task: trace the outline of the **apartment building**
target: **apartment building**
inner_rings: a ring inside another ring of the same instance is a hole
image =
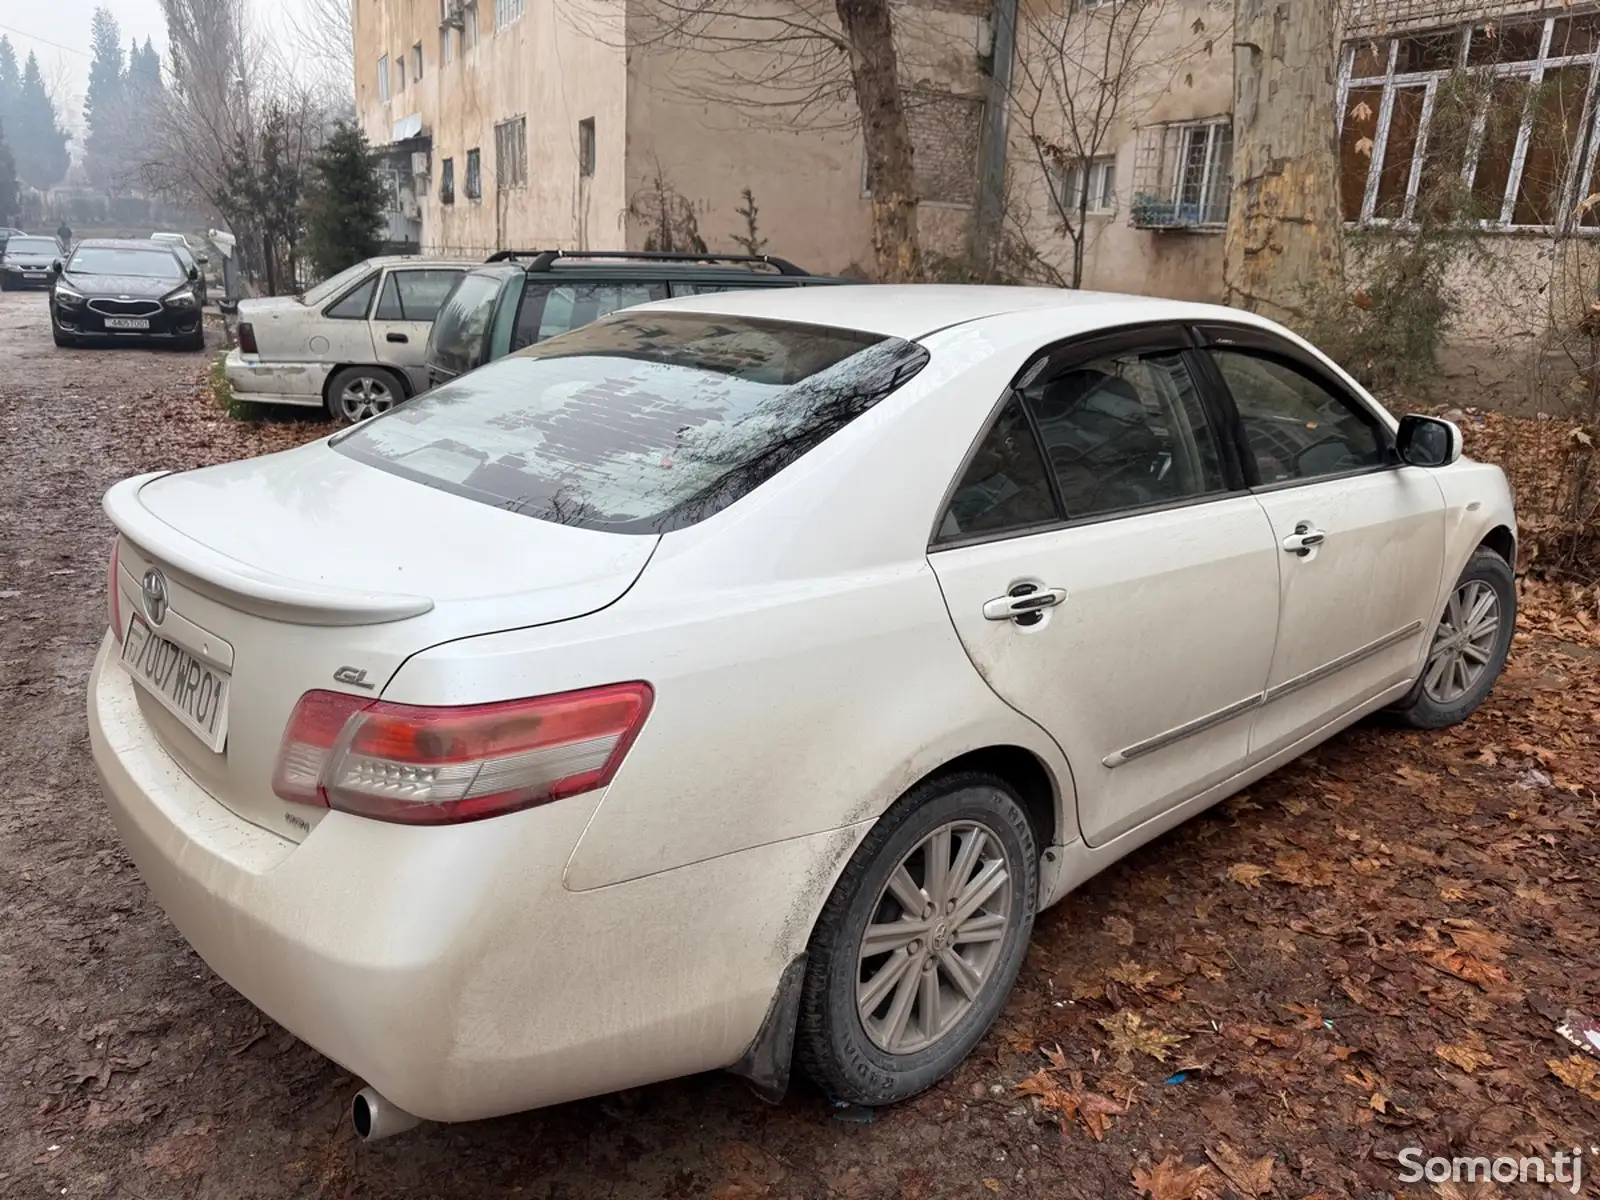
[[[742,192],[750,188],[769,249],[817,270],[838,271],[871,262],[870,207],[862,142],[852,126],[847,63],[818,80],[807,65],[773,67],[760,45],[666,40],[633,0],[353,0],[358,115],[370,140],[382,149],[395,187],[390,239],[422,249],[474,253],[502,247],[641,248],[657,237],[664,195],[680,233],[685,222],[714,250],[735,251],[734,235],[745,233]],[[917,147],[918,180],[931,237],[958,243],[975,197],[979,138],[988,86],[982,60],[989,0],[905,0],[899,31],[909,120]]]

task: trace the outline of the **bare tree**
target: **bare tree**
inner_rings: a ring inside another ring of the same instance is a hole
[[[1177,6],[1165,0],[1130,0],[1093,7],[1067,0],[1059,4],[1026,5],[1020,15],[1012,100],[1014,116],[1043,182],[1049,214],[1071,246],[1071,262],[1061,273],[1068,287],[1082,286],[1091,210],[1098,209],[1090,184],[1094,160],[1110,155],[1155,99],[1173,87],[1191,60],[1211,43],[1203,19],[1195,19],[1184,47],[1155,61],[1147,51],[1150,37]]]
[[[635,0],[626,6],[629,47],[676,52],[673,77],[682,93],[732,108],[751,121],[783,128],[859,128],[865,144],[877,278],[886,282],[918,278],[921,269],[912,142],[906,118],[896,42],[897,6],[888,0]],[[596,34],[587,5],[568,7],[566,17],[586,33]]]
[[[1339,209],[1337,117],[1337,67],[1342,20],[1339,0],[1303,0],[1292,5],[1266,0],[1236,0],[1234,23],[1235,98],[1233,124],[1233,174],[1225,252],[1224,283],[1228,303],[1280,319],[1301,315],[1305,296],[1337,288],[1342,275],[1342,229]]]
[[[354,39],[351,0],[303,0],[301,15],[286,14],[291,30],[291,40],[303,71],[326,97],[330,108],[347,109],[353,118],[354,94]]]

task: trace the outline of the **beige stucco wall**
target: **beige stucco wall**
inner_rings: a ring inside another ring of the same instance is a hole
[[[479,253],[496,248],[595,247],[614,245],[620,235],[626,201],[624,165],[626,64],[614,0],[527,0],[524,16],[499,30],[494,29],[494,0],[478,0],[479,37],[475,49],[456,49],[452,63],[441,63],[438,0],[362,0],[354,5],[357,109],[363,128],[376,146],[391,142],[394,123],[416,113],[432,142],[430,172],[420,199],[424,249]],[[517,116],[527,117],[527,185],[504,189],[497,187],[494,125]],[[578,122],[593,117],[596,123],[596,170],[592,179],[579,179]],[[401,91],[393,85],[394,60],[419,43],[423,48],[424,75]],[[465,196],[467,151],[480,149],[483,198],[472,201]],[[454,159],[455,203],[447,206],[438,199],[443,159]],[[376,63],[386,53],[391,60],[390,100],[379,101]]]

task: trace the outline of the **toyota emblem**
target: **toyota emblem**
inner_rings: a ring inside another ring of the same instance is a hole
[[[147,616],[153,624],[161,625],[168,610],[168,598],[166,580],[159,570],[152,568],[145,573],[142,580],[141,591]]]

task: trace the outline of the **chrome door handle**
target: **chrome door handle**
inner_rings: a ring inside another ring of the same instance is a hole
[[[1035,624],[1042,616],[1042,610],[1062,604],[1068,598],[1065,589],[1041,587],[1030,583],[1021,583],[1013,586],[1007,595],[988,600],[983,607],[983,614],[986,619],[996,621],[1012,620],[1024,624]]]
[[[1296,525],[1294,533],[1283,539],[1281,545],[1285,552],[1304,557],[1325,541],[1326,535],[1324,530],[1314,528],[1311,523],[1302,521]]]

